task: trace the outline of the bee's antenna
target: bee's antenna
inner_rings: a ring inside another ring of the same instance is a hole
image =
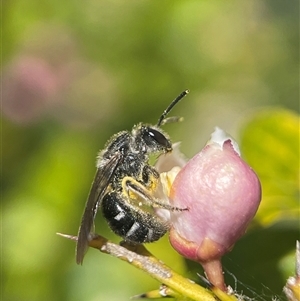
[[[160,126],[163,122],[163,121],[167,115],[178,102],[189,93],[189,91],[188,89],[184,91],[172,101],[170,105],[165,109],[158,121],[157,126]]]

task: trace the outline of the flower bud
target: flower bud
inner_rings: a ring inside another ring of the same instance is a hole
[[[200,262],[208,274],[205,265],[210,262],[219,263],[221,256],[232,248],[234,244],[245,232],[248,225],[253,218],[258,208],[261,198],[261,188],[259,179],[253,170],[241,159],[238,147],[235,141],[220,129],[217,127],[210,140],[201,152],[194,156],[179,172],[176,176],[169,193],[170,204],[175,207],[190,209],[186,211],[177,211],[171,212],[171,221],[170,242],[175,249],[186,258]]]

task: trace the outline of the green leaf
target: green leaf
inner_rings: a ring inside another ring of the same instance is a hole
[[[299,219],[300,214],[299,197],[299,116],[294,112],[278,108],[271,108],[256,113],[250,119],[242,131],[241,144],[242,153],[245,159],[258,175],[261,181],[262,187],[262,201],[255,220],[266,226],[281,220]]]

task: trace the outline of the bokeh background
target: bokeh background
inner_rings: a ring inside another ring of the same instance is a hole
[[[10,301],[61,300],[128,300],[130,296],[159,287],[157,282],[125,263],[93,250],[89,250],[82,267],[75,264],[74,243],[57,236],[56,231],[76,235],[85,202],[95,171],[95,156],[112,134],[131,127],[140,121],[154,123],[172,99],[187,87],[192,91],[174,110],[174,114],[186,118],[183,123],[164,126],[174,141],[182,141],[181,150],[190,158],[203,147],[214,127],[219,126],[236,138],[241,145],[244,158],[257,172],[263,184],[263,202],[256,218],[246,235],[224,259],[227,280],[235,290],[268,300],[275,295],[280,296],[286,278],[294,273],[294,258],[295,242],[299,235],[299,6],[298,0],[206,1],[122,1],[118,0],[58,1],[17,0],[2,2],[2,29],[1,144],[2,268],[2,300]],[[148,247],[152,252],[177,271],[197,281],[201,268],[176,254],[166,238]],[[120,240],[112,234],[99,214],[96,224],[97,231],[115,241]]]

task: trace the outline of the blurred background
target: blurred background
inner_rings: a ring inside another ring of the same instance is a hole
[[[190,94],[174,109],[173,114],[185,117],[184,123],[164,126],[173,141],[182,141],[181,150],[189,159],[204,146],[215,126],[219,126],[231,134],[241,145],[243,156],[259,175],[263,186],[263,199],[262,206],[247,234],[224,259],[227,281],[235,290],[269,300],[276,294],[280,297],[286,278],[294,273],[294,258],[295,242],[299,235],[299,4],[297,0],[210,1],[122,1],[118,0],[58,1],[17,0],[2,2],[2,110],[1,114],[2,146],[1,158],[2,254],[2,299],[7,301],[64,300],[128,300],[130,296],[157,288],[158,284],[148,276],[125,263],[90,249],[82,267],[75,264],[75,244],[56,235],[56,231],[76,235],[95,168],[95,159],[98,151],[112,134],[125,129],[130,130],[137,122],[155,123],[170,101],[186,88],[190,89]],[[201,268],[196,264],[183,260],[170,246],[166,237],[158,242],[148,246],[151,251],[178,272],[197,281]],[[115,241],[120,241],[109,230],[99,214],[96,223],[96,231]]]

